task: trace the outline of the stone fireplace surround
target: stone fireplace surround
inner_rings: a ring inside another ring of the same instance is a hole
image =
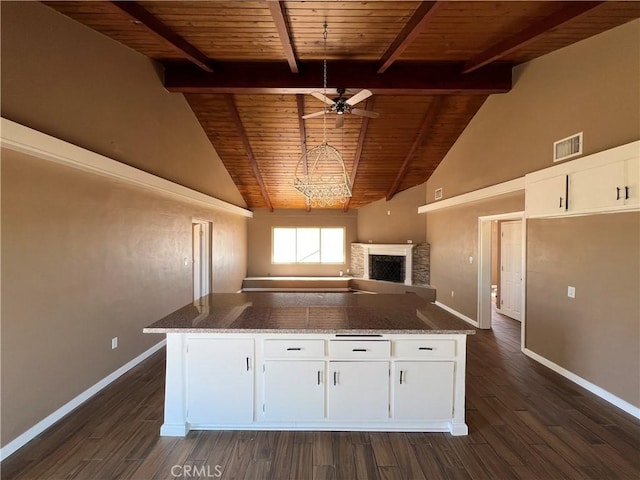
[[[403,256],[405,259],[405,272],[404,285],[429,285],[429,244],[383,244],[361,243],[351,243],[351,274],[357,278],[361,278],[366,280],[370,279],[370,255],[380,255]]]

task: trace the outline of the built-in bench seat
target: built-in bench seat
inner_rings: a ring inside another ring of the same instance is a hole
[[[266,291],[270,292],[279,291],[285,292],[290,291],[301,292],[306,291],[329,292],[346,292],[350,291],[376,293],[407,293],[416,294],[431,302],[436,301],[436,290],[428,285],[406,285],[399,283],[350,277],[246,277],[243,282],[242,291]]]

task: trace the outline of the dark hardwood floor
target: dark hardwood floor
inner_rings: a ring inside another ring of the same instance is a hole
[[[469,337],[467,369],[467,416],[470,434],[463,438],[441,433],[291,432],[192,432],[185,438],[159,438],[163,409],[164,351],[159,352],[127,374],[1,464],[2,479],[167,479],[180,478],[263,479],[401,479],[406,480],[429,479],[640,479],[640,424],[637,420],[523,355],[519,348],[520,323],[495,314],[492,330]]]

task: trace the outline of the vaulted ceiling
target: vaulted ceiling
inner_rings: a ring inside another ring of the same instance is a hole
[[[341,151],[353,185],[353,197],[341,209],[356,208],[397,193],[427,180],[489,95],[508,92],[512,88],[511,67],[640,17],[640,2],[520,1],[239,1],[43,2],[51,7],[165,65],[165,87],[172,92],[183,93],[246,202],[249,208],[306,208],[304,197],[293,188],[293,175],[301,154],[324,140],[323,117],[302,120],[302,116],[327,107],[310,93],[323,91],[323,23],[327,21],[327,95],[333,98],[337,88],[347,88],[347,97],[367,88],[374,94],[357,107],[380,113],[378,119],[345,114],[343,128],[334,128],[335,114],[328,114],[326,140]]]

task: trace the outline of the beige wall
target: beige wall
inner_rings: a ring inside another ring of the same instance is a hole
[[[542,219],[528,221],[527,290],[528,295],[526,323],[527,347],[535,352],[636,406],[640,405],[640,213],[620,213],[560,219]],[[567,286],[576,287],[576,299],[567,298]]]
[[[491,96],[483,106],[427,183],[427,199],[431,199],[435,188],[444,186],[444,198],[499,183],[551,165],[552,141],[583,130],[586,155],[640,139],[640,19],[515,68],[515,88],[510,94]],[[527,237],[528,260],[526,322],[529,348],[552,361],[633,404],[638,406],[638,269],[638,214],[610,214],[561,220],[529,221]],[[469,265],[467,258],[477,247],[477,216],[523,209],[521,197],[508,202],[497,199],[485,201],[484,206],[468,205],[427,213],[427,240],[431,245],[431,284],[437,288],[438,300],[476,320],[477,264]],[[567,304],[566,289],[570,282],[579,283],[576,301]],[[622,278],[630,283],[621,285]]]
[[[432,204],[435,189],[442,187],[445,198],[503,182],[552,165],[553,142],[579,132],[584,132],[584,153],[590,154],[637,140],[640,133],[640,41],[640,19],[583,41],[514,68],[514,88],[510,93],[490,96],[449,152],[427,183],[427,202]]]
[[[13,152],[2,151],[2,329],[1,334],[2,386],[2,446],[85,390],[162,339],[158,335],[143,335],[140,329],[191,300],[191,267],[184,267],[183,258],[191,256],[191,222],[194,217],[213,222],[213,288],[217,291],[237,291],[246,272],[246,219],[174,200],[165,196]],[[245,206],[241,197],[183,97],[163,90],[158,67],[142,56],[36,2],[1,2],[2,116],[48,134],[237,205]],[[112,351],[109,345],[113,336],[119,336],[119,348]]]
[[[190,301],[192,297],[192,267],[183,263],[184,258],[191,258],[191,226],[193,217],[213,223],[213,286],[216,291],[238,291],[246,270],[245,244],[247,219],[242,217],[176,201],[170,198],[109,179],[3,149],[1,165],[2,300],[1,362],[2,446],[13,439],[64,404],[162,339],[161,335],[142,334],[142,328]],[[111,337],[119,337],[119,348],[111,351]]]
[[[436,300],[477,321],[477,291],[478,217],[520,211],[524,210],[524,191],[500,196],[495,198],[466,205],[428,213],[427,243],[431,245],[430,272],[430,284],[438,291]],[[469,256],[473,257],[473,263],[469,263]]]
[[[37,2],[0,2],[1,17],[2,116],[6,118],[140,169],[242,207],[246,205],[182,94],[169,93],[163,88],[161,68],[145,57]]]
[[[425,197],[426,185],[422,184],[397,194],[389,202],[383,199],[372,203],[358,209],[358,241],[365,243],[371,241],[375,243],[405,243],[410,240],[414,243],[424,243],[426,238],[426,223],[425,215],[417,213],[418,207],[425,205]]]
[[[341,210],[330,209],[307,212],[303,210],[277,210],[270,212],[265,209],[257,209],[248,226],[248,276],[290,276],[294,275],[305,276],[337,276],[340,270],[346,273],[350,266],[350,244],[356,241],[357,235],[357,212],[353,210],[345,213]],[[276,265],[271,263],[272,231],[273,227],[345,227],[345,264],[337,265]]]

